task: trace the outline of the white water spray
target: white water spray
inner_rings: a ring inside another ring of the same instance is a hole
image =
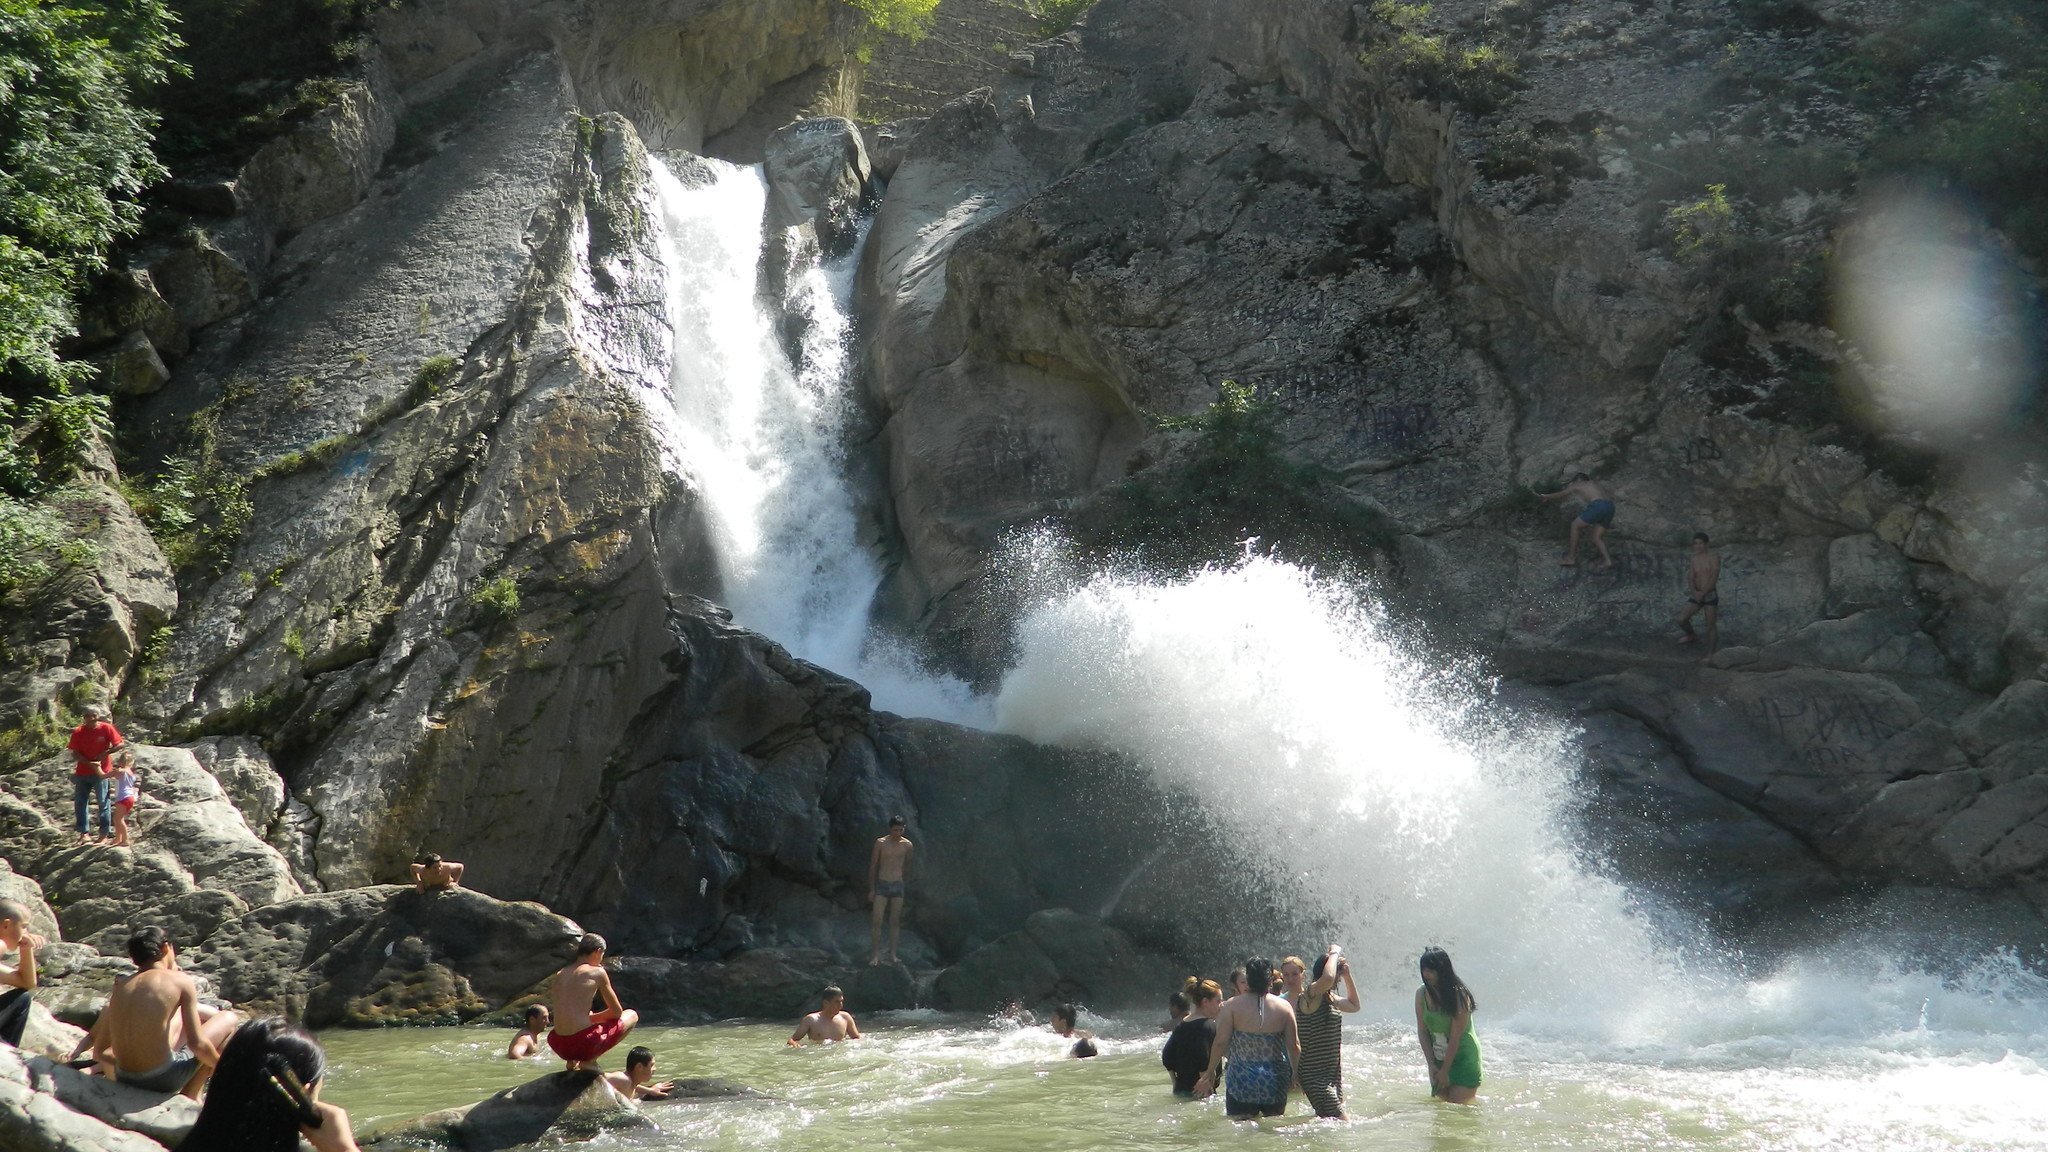
[[[883,709],[972,723],[986,715],[963,683],[924,672],[906,649],[870,632],[869,615],[882,572],[860,534],[842,443],[852,406],[849,304],[859,251],[835,261],[814,264],[791,277],[781,306],[807,322],[795,364],[777,341],[774,313],[758,299],[766,191],[760,170],[695,159],[689,183],[658,162],[654,173],[664,214],[670,317],[674,338],[675,461],[696,486],[711,533],[727,604],[738,623],[768,635],[802,658],[857,678]]]

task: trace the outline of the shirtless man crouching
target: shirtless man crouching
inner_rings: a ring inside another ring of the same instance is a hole
[[[905,836],[906,822],[904,816],[896,815],[891,818],[886,835],[877,839],[872,853],[869,874],[869,897],[872,905],[870,966],[879,966],[882,929],[886,913],[890,930],[889,964],[900,964],[898,953],[904,904],[906,867],[914,846]]]
[[[552,983],[553,1028],[548,1035],[548,1046],[567,1063],[569,1071],[578,1071],[597,1060],[632,1031],[640,1019],[636,1011],[623,1008],[603,964],[606,941],[596,933],[587,933],[578,941],[575,962],[556,973]],[[593,1002],[602,999],[603,1009],[592,1011]]]
[[[177,966],[175,946],[160,927],[151,926],[134,933],[126,944],[138,972],[114,988],[94,1030],[94,1058],[112,1066],[116,1080],[147,1091],[179,1093],[196,1100],[219,1059],[220,1049],[242,1021],[236,1013],[223,1011],[202,1022],[196,983]],[[185,1045],[174,1051],[174,1038]]]

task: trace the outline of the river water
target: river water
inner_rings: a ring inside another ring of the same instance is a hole
[[[1315,1121],[1296,1097],[1288,1117],[1245,1129],[1224,1118],[1220,1102],[1176,1101],[1158,1063],[1156,1026],[1102,1021],[1104,1055],[1090,1062],[1064,1058],[1065,1044],[1046,1032],[904,1014],[869,1018],[865,1041],[823,1049],[787,1050],[784,1026],[742,1025],[644,1029],[632,1039],[651,1047],[664,1076],[715,1076],[765,1092],[770,1099],[645,1104],[659,1131],[611,1134],[582,1146],[756,1152],[767,1149],[1024,1152],[1149,1148],[1240,1147],[1433,1152],[1464,1150],[1825,1150],[2048,1149],[2048,1083],[2035,1061],[2017,1055],[1986,1061],[1904,1053],[1802,1055],[1797,1034],[1785,1035],[1777,1067],[1703,1053],[1675,1065],[1593,1059],[1503,1032],[1482,1034],[1489,1065],[1480,1106],[1464,1108],[1430,1100],[1411,1027],[1387,1019],[1360,1019],[1346,1030],[1345,1069],[1353,1117],[1346,1122]],[[500,1058],[510,1030],[450,1027],[327,1034],[332,1071],[324,1096],[346,1107],[359,1128],[473,1100],[561,1066],[545,1059],[514,1066]]]
[[[1481,670],[1446,664],[1381,613],[1371,592],[1258,556],[1175,578],[1070,566],[1057,538],[1025,536],[1005,559],[1032,599],[1020,607],[1015,664],[991,696],[976,699],[870,628],[869,610],[882,574],[847,478],[847,436],[855,402],[849,333],[852,258],[798,274],[781,302],[757,299],[764,190],[758,170],[693,161],[661,179],[676,350],[671,461],[700,494],[735,617],[814,661],[862,680],[885,709],[958,720],[1061,745],[1112,750],[1195,801],[1253,868],[1231,882],[1270,887],[1346,946],[1366,1005],[1346,1030],[1354,1122],[1284,1126],[1263,1136],[1231,1127],[1217,1107],[1173,1102],[1157,1065],[1155,1021],[1099,1021],[1110,1042],[1099,1061],[1067,1062],[1050,1036],[916,1014],[868,1021],[874,1039],[841,1050],[785,1053],[781,1025],[654,1029],[642,1034],[671,1074],[725,1076],[771,1093],[773,1100],[662,1107],[660,1134],[607,1138],[633,1146],[765,1150],[795,1139],[822,1148],[969,1149],[1184,1147],[1260,1138],[1329,1149],[2048,1148],[2048,985],[1996,937],[1956,937],[1932,955],[1844,925],[1837,942],[1766,960],[1724,950],[1680,909],[1653,909],[1621,882],[1589,869],[1571,833],[1580,758],[1570,720],[1503,707]],[[495,1061],[507,1033],[456,1029],[334,1034],[332,1097],[364,1119],[399,1117],[470,1101],[542,1069]],[[1479,999],[1487,1078],[1478,1109],[1433,1105],[1424,1091],[1409,1010],[1416,954],[1428,943],[1447,947]],[[1218,945],[1310,954],[1328,941],[1247,941],[1220,902],[1210,932]],[[776,336],[789,313],[807,319],[794,355]]]

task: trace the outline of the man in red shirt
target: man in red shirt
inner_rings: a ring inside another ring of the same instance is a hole
[[[100,838],[112,838],[108,777],[111,773],[111,752],[123,743],[122,736],[97,706],[87,705],[83,710],[83,723],[73,731],[68,746],[75,758],[74,773],[74,811],[76,828],[82,844],[91,838],[88,817],[88,799],[97,798]]]

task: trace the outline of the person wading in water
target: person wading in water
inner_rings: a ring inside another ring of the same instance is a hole
[[[1284,999],[1270,992],[1274,979],[1274,964],[1268,957],[1248,959],[1245,966],[1249,991],[1226,1002],[1217,1019],[1217,1031],[1208,1066],[1195,1086],[1196,1098],[1206,1098],[1216,1090],[1219,1069],[1227,1057],[1226,1114],[1234,1120],[1283,1115],[1300,1060],[1301,1051],[1294,1010]]]

